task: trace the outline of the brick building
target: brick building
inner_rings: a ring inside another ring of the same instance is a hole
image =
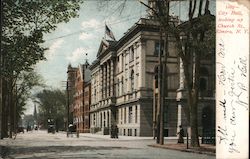
[[[89,94],[86,94],[87,96],[86,98],[85,96],[85,86],[87,91],[87,88],[89,88],[90,75],[89,64],[86,62],[85,64],[81,64],[77,67],[72,67],[70,64],[68,67],[68,77],[69,95],[70,115],[71,119],[69,120],[69,124],[73,124],[76,125],[77,131],[81,132],[79,133],[85,132],[89,132],[89,107],[90,99],[88,98]]]

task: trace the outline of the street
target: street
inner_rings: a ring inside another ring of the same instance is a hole
[[[51,158],[69,158],[96,159],[100,158],[115,159],[119,158],[124,159],[192,159],[213,159],[216,157],[207,155],[183,152],[172,150],[158,148],[154,148],[147,145],[155,144],[155,141],[150,137],[136,137],[120,136],[119,139],[111,139],[108,135],[84,134],[80,134],[80,137],[78,138],[74,135],[67,138],[65,132],[61,132],[53,134],[44,131],[38,130],[40,131],[25,132],[24,134],[18,134],[15,140],[11,139],[6,139],[0,140],[0,157],[8,159],[13,158],[23,159],[32,158],[38,159]]]

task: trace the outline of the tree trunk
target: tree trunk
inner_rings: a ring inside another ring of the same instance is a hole
[[[12,138],[13,128],[14,123],[14,119],[13,112],[14,112],[13,107],[13,93],[12,84],[12,80],[8,81],[8,90],[9,90],[8,92],[9,96],[9,100],[7,101],[9,101],[8,105],[9,109],[9,121],[10,119],[9,123],[10,121],[9,137]]]
[[[194,49],[194,53],[192,57],[193,57],[194,61],[193,70],[193,85],[191,97],[192,97],[191,114],[190,113],[191,121],[191,146],[194,147],[198,147],[200,146],[199,142],[198,127],[198,109],[199,93],[200,75],[200,53],[198,50]],[[198,41],[197,37],[193,36],[194,37],[194,41],[198,42]]]
[[[1,138],[5,138],[8,137],[8,106],[7,108],[8,104],[8,100],[7,85],[7,81],[4,79],[2,79],[3,84],[2,87],[3,91],[2,94],[3,92],[2,103],[3,103],[2,106],[2,131],[1,136],[2,134]]]
[[[194,94],[193,99],[193,103],[191,107],[190,119],[191,131],[191,146],[194,147],[198,147],[200,146],[199,142],[198,127],[198,119],[197,106],[197,102],[194,98],[195,98],[195,96]],[[195,94],[197,93],[193,93]]]

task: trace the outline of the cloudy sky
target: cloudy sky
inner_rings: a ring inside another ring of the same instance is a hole
[[[113,2],[109,4],[102,4],[98,1],[92,0],[93,1],[88,0],[81,6],[79,18],[72,19],[71,21],[65,24],[59,24],[57,29],[53,32],[45,36],[45,46],[49,48],[46,52],[45,56],[48,60],[39,62],[36,66],[36,71],[41,74],[44,80],[49,87],[64,89],[66,74],[68,64],[70,63],[74,66],[77,66],[81,63],[85,62],[86,57],[90,63],[94,61],[102,38],[104,37],[105,27],[105,23],[107,24],[117,39],[120,39],[124,33],[129,28],[141,17],[145,17],[146,14],[145,9],[138,1],[134,0],[128,1],[127,5],[121,14],[117,8],[120,5]]]
[[[129,28],[133,26],[138,21],[140,17],[146,17],[146,8],[136,0],[128,0],[125,7],[121,13],[120,10],[120,3],[116,1],[112,1],[108,3],[102,3],[102,0],[85,0],[81,7],[78,18],[72,19],[67,23],[59,24],[56,30],[49,34],[45,35],[45,41],[44,45],[49,48],[45,54],[47,60],[39,62],[36,66],[36,71],[42,76],[45,83],[49,88],[65,89],[67,74],[66,74],[68,63],[75,67],[84,62],[87,57],[90,64],[96,59],[96,55],[101,41],[105,34],[105,22],[113,33],[116,39],[119,40]],[[171,5],[171,9],[170,14],[178,16],[181,12],[181,18],[182,20],[186,19],[188,8],[178,2],[173,2]],[[28,105],[27,113],[30,114],[33,112],[33,105],[32,103]],[[213,3],[210,7],[215,8]],[[148,0],[144,0],[145,4]]]
[[[120,12],[119,3],[113,1],[108,3],[103,3],[99,0],[86,0],[80,9],[79,18],[72,19],[71,21],[65,24],[59,24],[57,29],[53,32],[49,34],[45,35],[45,46],[49,48],[46,52],[45,56],[48,60],[39,62],[36,66],[36,71],[43,76],[44,80],[49,87],[53,87],[63,89],[64,83],[62,82],[66,80],[66,73],[68,64],[70,63],[74,66],[77,66],[81,63],[85,62],[86,57],[87,58],[90,63],[95,60],[98,48],[100,44],[101,40],[104,36],[105,28],[105,23],[107,24],[115,36],[118,41],[123,35],[134,23],[138,21],[140,17],[145,17],[146,13],[146,8],[136,0],[128,0],[125,7],[122,12]],[[187,13],[187,7],[180,7],[179,2],[173,2],[171,8],[171,14],[179,15],[179,11],[184,14],[180,18],[185,19],[184,13]]]

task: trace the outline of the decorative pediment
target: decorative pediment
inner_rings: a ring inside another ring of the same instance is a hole
[[[98,58],[103,52],[106,52],[104,51],[108,49],[110,45],[108,41],[104,39],[102,39],[102,40],[99,47],[97,55]]]
[[[98,57],[108,49],[110,49],[114,47],[117,42],[117,41],[103,39],[102,40],[99,47],[98,51],[97,56]]]

